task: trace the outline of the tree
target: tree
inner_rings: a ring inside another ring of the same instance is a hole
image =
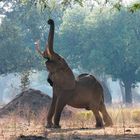
[[[29,6],[27,7],[23,6],[15,5],[12,11],[8,12],[7,10],[5,13],[5,18],[3,18],[2,23],[0,27],[0,37],[2,41],[1,40],[0,49],[0,66],[1,64],[0,74],[4,74],[12,72],[21,72],[26,70],[37,69],[41,69],[42,67],[40,64],[40,59],[35,52],[34,47],[34,43],[35,39],[40,39],[42,34],[43,34],[41,26],[43,25],[38,22],[38,21],[42,21],[38,11],[33,8],[29,10]]]
[[[116,77],[120,77],[124,85],[125,91],[125,99],[126,103],[132,103],[132,95],[131,88],[135,87],[137,82],[140,81],[140,72],[139,67],[140,69],[140,64],[139,59],[140,61],[140,54],[139,56],[140,49],[139,45],[140,41],[139,39],[140,31],[140,25],[137,19],[139,16],[140,18],[140,14],[139,12],[132,15],[124,11],[119,15],[118,19],[120,19],[122,27],[121,27],[118,25],[123,32],[122,31],[121,39],[118,39],[123,42],[118,46],[120,50],[118,51],[116,50],[117,59],[121,61],[119,68],[120,66],[120,71],[119,71],[116,73],[115,74]],[[114,62],[115,61],[111,62],[114,63]],[[112,73],[111,70],[110,73]],[[119,55],[120,54],[122,55]],[[117,67],[117,64],[116,65]]]
[[[51,1],[47,0],[43,1],[45,0],[32,0],[32,4],[38,6],[36,5],[40,5],[41,9],[43,10],[47,9],[51,11],[50,12],[54,10],[57,7],[61,8],[66,9],[70,7],[73,7],[75,5],[85,6],[85,5],[89,7],[91,10],[95,7],[99,6],[104,9],[105,6],[111,6],[113,8],[118,10],[119,12],[122,9],[127,8],[128,10],[129,11],[133,13],[134,12],[140,9],[140,3],[136,1],[133,2],[129,1],[125,2],[127,1],[117,0],[119,1],[105,0],[85,0],[87,1],[83,0],[64,0],[60,1],[54,0]],[[30,2],[27,0],[21,0],[21,3],[25,3],[23,4]]]
[[[2,40],[0,46],[0,74],[11,72],[21,72],[25,70],[36,69],[41,68],[40,61],[39,57],[36,57],[34,50],[34,42],[36,38],[40,38],[43,44],[45,44],[40,46],[45,46],[46,34],[48,30],[46,23],[49,17],[49,16],[56,17],[57,24],[55,38],[55,49],[60,53],[66,57],[69,62],[71,62],[71,66],[75,68],[80,67],[86,71],[90,71],[99,75],[104,74],[113,76],[111,78],[120,79],[125,87],[125,98],[126,102],[130,103],[132,102],[131,87],[135,87],[140,78],[139,49],[139,45],[140,27],[138,18],[140,15],[139,11],[132,14],[125,11],[127,10],[122,10],[122,5],[119,3],[111,5],[107,5],[106,3],[100,3],[99,1],[99,6],[93,8],[86,3],[84,3],[84,7],[78,6],[71,3],[72,1],[63,0],[64,3],[56,3],[59,1],[42,1],[35,0],[27,1],[26,0],[19,3],[19,1],[10,1],[12,4],[11,11],[4,11],[5,17],[0,27],[0,39]],[[66,7],[65,11],[57,10],[64,4]],[[138,5],[135,5],[134,9],[130,12],[136,11]],[[42,11],[40,14],[38,10],[41,6]],[[112,6],[115,6],[116,8],[112,10]],[[116,11],[115,9],[120,10],[120,12]],[[76,0],[72,2],[80,2]],[[72,5],[72,9],[68,8]],[[59,16],[56,16],[56,13],[59,14]]]
[[[138,62],[140,59],[140,54],[139,56],[140,49],[138,44],[140,43],[138,38],[140,29],[140,25],[137,20],[137,19],[140,15],[140,13],[136,13],[132,15],[127,12],[123,11],[119,13],[118,14],[112,21],[110,27],[110,20],[106,25],[105,23],[100,25],[97,31],[98,39],[96,50],[94,49],[92,55],[91,53],[91,57],[94,61],[96,63],[91,65],[95,65],[97,64],[100,68],[104,69],[105,73],[110,75],[114,78],[119,78],[123,83],[125,90],[125,102],[131,104],[132,102],[132,95],[131,88],[135,86],[138,81],[140,81],[140,70],[139,72],[140,63]]]
[[[88,70],[99,74],[104,73],[113,77],[111,78],[119,79],[122,81],[125,89],[125,103],[132,103],[132,95],[131,88],[135,86],[138,81],[140,81],[140,64],[139,62],[140,58],[139,51],[140,53],[139,40],[139,34],[140,26],[138,21],[138,17],[140,16],[139,12],[133,14],[123,11],[111,13],[107,10],[103,9],[106,11],[100,12],[94,12],[90,14],[85,14],[85,18],[78,22],[73,22],[73,14],[74,15],[71,11],[66,17],[65,15],[64,23],[62,24],[63,28],[63,33],[62,34],[64,38],[63,43],[66,38],[67,42],[68,42],[67,38],[71,38],[70,41],[73,46],[75,52],[68,50],[67,55],[70,58],[75,59],[72,57],[75,57],[81,67]],[[74,53],[79,55],[70,55]],[[81,15],[82,18],[82,11],[80,11]],[[77,21],[78,16],[74,21]],[[76,44],[72,44],[72,43],[76,42]],[[76,57],[79,56],[79,59]],[[75,39],[76,37],[76,41],[74,41]],[[76,9],[75,12],[76,15]]]
[[[93,41],[93,39],[94,31],[91,29],[93,28],[94,30],[94,27],[87,27],[89,26],[93,26],[93,25],[89,23],[89,20],[92,21],[91,20],[95,22],[97,20],[93,20],[95,19],[94,16],[99,16],[96,14],[95,13],[93,17],[94,18],[88,19],[89,15],[91,15],[91,11],[86,7],[84,8],[80,7],[76,7],[76,8],[71,10],[71,9],[65,11],[63,18],[63,22],[60,27],[60,38],[59,42],[61,47],[59,47],[61,52],[63,56],[65,56],[73,68],[82,68],[82,70],[89,72],[93,72],[93,68],[95,70],[92,66],[91,68],[92,61],[93,60],[89,59],[90,52],[91,52],[95,44]],[[108,103],[111,102],[112,98],[111,97],[110,92],[106,92],[105,99],[106,97]],[[107,87],[108,86],[104,85],[104,89],[107,89]],[[101,75],[101,72],[97,74]],[[96,25],[94,22],[94,26],[97,26]],[[92,13],[93,14],[95,11]]]
[[[139,72],[140,63],[138,62],[140,59],[140,54],[139,56],[140,49],[138,44],[140,43],[139,40],[138,36],[140,29],[140,25],[137,21],[137,19],[140,15],[140,13],[136,13],[132,15],[131,14],[124,11],[122,11],[112,22],[111,31],[110,29],[108,33],[105,29],[108,26],[102,26],[104,27],[104,32],[103,32],[105,37],[111,36],[107,41],[107,37],[104,43],[109,42],[109,45],[102,45],[103,48],[99,49],[100,52],[102,49],[102,58],[100,55],[98,59],[94,57],[96,55],[93,55],[93,59],[97,62],[101,64],[101,66],[104,66],[104,70],[107,74],[112,75],[113,78],[119,78],[123,83],[125,90],[125,102],[131,104],[132,102],[132,95],[131,88],[135,86],[138,81],[140,81],[140,70]],[[97,53],[98,49],[96,49],[95,53],[99,54],[101,53]],[[101,34],[100,35],[101,38],[104,38]],[[101,27],[99,30],[102,32]],[[103,63],[101,62],[106,61]]]
[[[1,37],[0,51],[1,55],[0,56],[0,74],[4,74],[12,72],[21,72],[21,71],[26,69],[30,67],[31,68],[32,68],[34,64],[34,60],[35,58],[33,54],[29,48],[25,46],[27,45],[24,41],[24,35],[21,30],[16,24],[17,23],[12,23],[10,20],[5,18],[5,19],[0,27],[0,39]]]
[[[24,91],[28,89],[30,84],[29,75],[30,75],[29,71],[23,71],[21,75],[21,83],[20,88],[21,86],[21,91]]]

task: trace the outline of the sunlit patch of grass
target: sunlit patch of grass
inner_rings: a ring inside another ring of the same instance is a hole
[[[132,120],[137,123],[140,123],[140,110],[136,110],[132,111]]]
[[[82,112],[77,112],[76,115],[79,119],[83,119],[87,120],[91,119],[92,116],[93,118],[93,112],[91,111],[80,111]]]
[[[86,128],[90,125],[92,124],[92,126],[94,126],[95,118],[93,115],[93,112],[91,111],[81,111],[74,114],[74,120],[77,120],[78,125],[77,123],[78,127],[80,124],[80,128]]]

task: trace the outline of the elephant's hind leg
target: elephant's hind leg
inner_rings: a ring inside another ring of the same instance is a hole
[[[101,103],[100,108],[99,109],[103,116],[103,119],[105,123],[105,126],[112,126],[113,124],[112,120],[107,111],[104,103]]]
[[[102,128],[103,126],[103,122],[100,114],[99,113],[99,109],[98,111],[95,107],[94,109],[92,109],[93,114],[95,115],[96,123],[96,128]]]

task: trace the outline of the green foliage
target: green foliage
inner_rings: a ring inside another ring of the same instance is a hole
[[[37,38],[37,37],[39,33],[37,26],[35,26],[34,22],[27,23],[27,20],[19,20],[22,14],[21,10],[18,15],[17,17],[17,14],[19,9],[15,8],[17,9],[12,12],[7,14],[7,17],[4,18],[2,23],[0,27],[0,37],[1,41],[0,48],[0,74],[4,74],[12,72],[21,72],[25,70],[29,70],[34,68],[38,68],[36,67],[41,65],[40,64],[39,58],[38,58],[33,50],[34,44],[34,40],[33,39]],[[35,20],[35,17],[34,19],[32,15],[30,18],[32,17],[32,20]],[[31,28],[32,26],[33,28],[33,29]]]
[[[105,5],[109,5],[114,8],[112,9],[117,9],[119,11],[125,9],[127,7],[128,11],[132,12],[132,13],[140,9],[140,3],[136,2],[138,1],[132,3],[131,5],[129,4],[126,6],[121,0],[116,1],[108,0],[95,0],[91,2],[90,0],[89,1],[79,0],[64,0],[60,1],[54,0],[30,0],[32,1],[26,0],[20,0],[20,3],[26,5],[29,3],[31,3],[31,5],[38,7],[40,7],[41,11],[48,10],[51,14],[57,7],[58,9],[58,7],[63,9],[64,10],[68,9],[69,7],[73,7],[75,5],[80,5],[82,7],[86,5],[87,3],[91,3],[91,5],[92,5],[94,6],[90,9],[94,9],[92,8],[96,6],[93,4],[92,3],[97,3],[95,4],[101,7],[104,7]]]
[[[70,0],[63,0],[61,4],[64,6],[68,6],[73,4],[71,3],[76,4],[78,3],[80,6],[83,6],[83,0],[72,0],[74,1]]]
[[[109,9],[105,9],[100,13],[100,9],[96,9],[91,12],[87,9],[81,8],[77,8],[73,10],[66,11],[63,17],[63,22],[61,25],[61,40],[63,48],[63,52],[65,53],[65,57],[67,57],[68,61],[72,62],[73,67],[79,67],[87,71],[87,70],[100,75],[104,73],[108,75],[115,79],[120,79],[124,83],[127,88],[135,87],[136,83],[140,80],[140,54],[139,56],[140,50],[139,46],[140,42],[140,24],[138,19],[140,18],[140,11],[132,14],[124,10],[117,12],[115,10],[111,13]]]
[[[140,3],[137,3],[133,4],[130,8],[129,6],[129,11],[133,13],[140,9]]]
[[[136,13],[132,15],[123,10],[119,13],[113,12],[115,13],[111,13],[105,9],[102,13],[96,11],[90,12],[86,9],[83,8],[79,9],[77,8],[72,11],[66,11],[63,17],[63,21],[64,21],[61,25],[62,45],[67,45],[67,48],[63,48],[65,53],[68,58],[73,60],[74,64],[79,64],[82,68],[87,69],[90,71],[93,71],[97,73],[101,73],[105,72],[107,74],[112,75],[112,77],[117,78],[128,81],[131,80],[131,83],[136,83],[139,77],[137,71],[139,71],[139,66],[140,66],[139,62],[140,58],[139,52],[139,41],[140,25],[138,21],[138,17],[140,16],[140,13]],[[74,51],[69,51],[68,47],[69,48],[73,50]],[[129,77],[128,75],[129,72]]]
[[[114,6],[113,7],[117,9],[119,12],[121,10],[122,6],[119,1],[118,3],[114,4]]]
[[[1,41],[0,48],[0,74],[11,72],[21,72],[25,70],[36,69],[42,69],[41,60],[37,55],[34,50],[34,42],[37,38],[41,40],[41,46],[45,46],[45,44],[48,34],[47,34],[49,27],[47,23],[48,17],[49,19],[51,15],[55,21],[56,26],[55,39],[55,50],[66,58],[69,64],[74,68],[81,68],[92,73],[103,74],[111,75],[112,78],[116,79],[118,78],[124,82],[129,82],[131,86],[135,86],[138,81],[140,81],[140,62],[139,64],[140,56],[139,54],[140,50],[139,43],[140,45],[140,24],[139,20],[140,16],[140,11],[132,13],[124,10],[121,4],[113,5],[121,12],[117,12],[117,10],[112,9],[112,6],[103,6],[103,8],[99,7],[94,7],[92,11],[88,6],[82,6],[74,5],[70,2],[79,3],[80,1],[82,5],[82,0],[74,1],[62,1],[66,7],[65,11],[62,11],[62,3],[58,3],[55,0],[51,1],[38,0],[34,1],[29,1],[23,0],[22,4],[17,3],[13,7],[13,11],[4,13],[6,16],[3,21],[0,27],[0,37]],[[135,4],[132,8],[134,12],[139,8],[139,4]],[[46,4],[44,3],[48,4],[44,8],[42,13],[39,9],[41,5]],[[36,2],[36,6],[30,6],[34,3]],[[69,8],[71,4],[72,4],[73,8]]]

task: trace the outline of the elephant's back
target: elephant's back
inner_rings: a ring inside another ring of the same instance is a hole
[[[100,85],[102,87],[98,80],[93,76],[94,75],[83,73],[85,74],[80,74],[76,79],[76,80],[79,84],[83,84],[85,86],[90,86],[93,85],[91,86],[96,85],[94,86]]]
[[[88,74],[87,74],[83,73],[85,74],[81,74],[77,77],[76,82],[77,80],[77,84],[79,88],[80,89],[82,89],[80,90],[86,93],[92,93],[92,96],[97,97],[98,95],[99,99],[101,97],[104,101],[103,92],[103,88],[99,81],[92,75]]]

